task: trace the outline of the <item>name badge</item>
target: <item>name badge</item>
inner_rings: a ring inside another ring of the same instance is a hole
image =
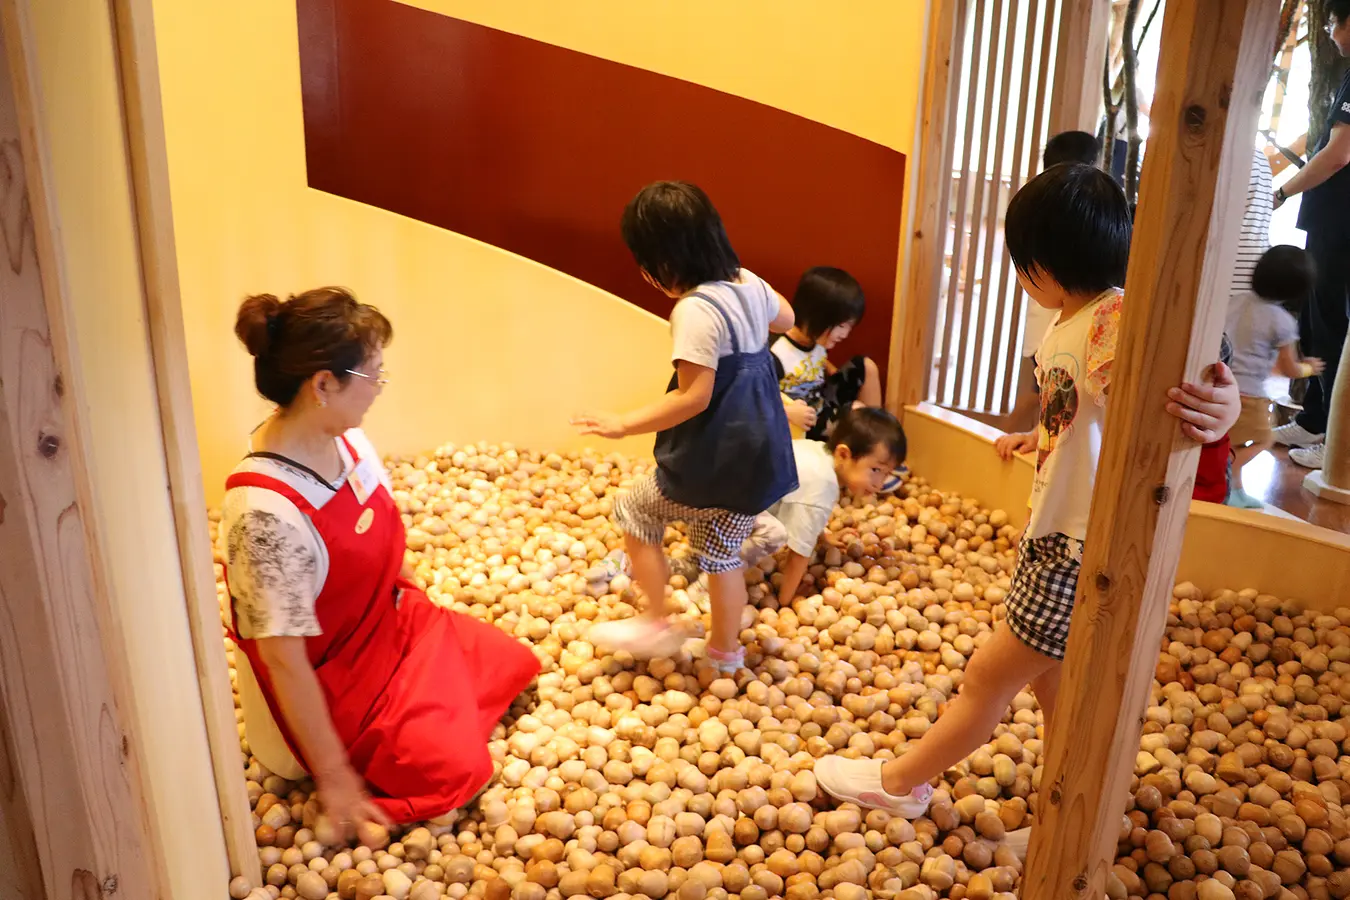
[[[368,460],[361,460],[348,477],[348,481],[352,488],[359,503],[364,505],[380,484],[379,475],[374,463]]]

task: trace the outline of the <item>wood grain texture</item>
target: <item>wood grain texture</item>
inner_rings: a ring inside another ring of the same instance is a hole
[[[54,900],[106,896],[163,898],[163,872],[148,822],[134,733],[126,728],[129,698],[125,668],[109,648],[121,646],[116,622],[109,616],[95,529],[89,519],[89,481],[78,410],[82,393],[59,302],[50,302],[61,282],[53,261],[53,235],[39,161],[43,158],[34,125],[36,97],[25,51],[31,44],[25,2],[6,0],[0,7],[6,61],[0,67],[0,231],[6,254],[0,265],[0,494],[5,500],[0,526],[0,686],[16,772],[31,819],[35,858],[40,861],[46,896]]]
[[[1141,722],[1181,550],[1198,453],[1165,410],[1166,390],[1184,380],[1196,380],[1216,356],[1243,208],[1254,134],[1279,5],[1278,0],[1197,0],[1167,7],[1152,132],[1127,279],[1122,329],[1113,372],[1108,414],[1054,729],[1049,736],[1039,809],[1021,894],[1024,900],[1100,899],[1114,852],[1124,800],[1138,746]]]
[[[1106,57],[1111,17],[1111,0],[1063,0],[1051,106],[1050,135],[1069,130],[1081,130],[1096,134],[1103,107],[1101,72]]]
[[[963,32],[966,4],[957,0],[932,0],[929,11],[927,61],[922,90],[921,122],[915,151],[919,154],[913,229],[908,252],[909,285],[898,297],[893,323],[886,402],[891,412],[902,416],[905,407],[925,401],[935,338],[937,306],[940,302],[947,211],[950,197],[953,148],[945,136],[955,118],[953,81],[959,81],[960,59],[956,38]]]
[[[179,284],[152,6],[149,0],[113,0],[114,20],[119,46],[119,66],[139,236],[147,321],[159,399],[171,498],[190,625],[231,877],[244,876],[253,887],[261,884],[258,850],[241,765],[238,729],[224,648],[208,527],[203,513],[205,500],[190,381]]]

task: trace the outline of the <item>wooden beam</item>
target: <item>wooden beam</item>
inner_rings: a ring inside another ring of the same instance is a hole
[[[1069,130],[1080,130],[1096,134],[1104,105],[1101,83],[1101,73],[1106,60],[1110,24],[1112,13],[1110,0],[1065,0],[1062,8],[1051,110],[1050,135]]]
[[[136,211],[146,314],[162,423],[170,492],[197,670],[231,876],[243,876],[253,887],[261,884],[258,851],[245,784],[238,729],[222,636],[220,607],[216,589],[182,315],[170,193],[169,173],[151,2],[147,0],[113,0],[114,24],[119,47],[118,64]]]
[[[60,276],[37,131],[26,6],[14,0],[0,4],[4,60],[0,64],[0,141],[7,177],[0,186],[0,233],[9,259],[0,270],[0,692],[17,777],[32,826],[34,862],[40,863],[46,896],[54,900],[96,897],[166,898],[164,863],[152,834],[140,764],[140,735],[125,725],[131,717],[129,676],[118,650],[124,646],[118,620],[110,611],[97,529],[92,521],[87,429],[80,414],[85,395],[59,298]]]
[[[1196,381],[1217,356],[1229,278],[1244,208],[1251,149],[1275,31],[1279,0],[1195,0],[1167,5],[1152,129],[1126,286],[1122,330],[1114,365],[1107,421],[1059,698],[1048,744],[1038,812],[1021,896],[1026,900],[1102,898],[1114,851],[1180,552],[1198,453],[1165,410],[1166,391],[1185,380]]]
[[[932,0],[929,7],[928,36],[920,126],[910,164],[917,157],[917,173],[913,178],[914,225],[907,252],[908,290],[898,291],[893,322],[886,405],[899,417],[905,408],[925,400],[931,370],[937,307],[940,297],[953,161],[952,147],[946,137],[954,112],[950,99],[961,62],[957,42],[966,7],[964,0]]]

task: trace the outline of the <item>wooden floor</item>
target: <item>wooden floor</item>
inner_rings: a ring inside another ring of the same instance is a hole
[[[1287,448],[1279,448],[1260,455],[1243,469],[1242,478],[1245,489],[1250,495],[1292,515],[1316,525],[1344,533],[1350,533],[1350,506],[1334,503],[1319,499],[1302,487],[1303,481],[1310,470],[1289,461]]]

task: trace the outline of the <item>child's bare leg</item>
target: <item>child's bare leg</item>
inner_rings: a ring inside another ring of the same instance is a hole
[[[724,653],[735,653],[741,648],[740,633],[742,614],[748,600],[743,570],[738,569],[727,572],[708,574],[711,611],[711,627],[707,640],[708,647]]]
[[[988,740],[1016,694],[1026,685],[1041,677],[1057,661],[1033,650],[1016,637],[1003,621],[996,626],[992,639],[975,653],[966,669],[960,692],[931,729],[904,755],[888,762],[882,767],[882,784],[887,793],[900,797],[931,780],[972,753]]]
[[[662,546],[648,544],[630,534],[625,536],[625,549],[631,565],[634,578],[648,599],[641,615],[655,619],[665,618],[671,611],[666,595],[666,587],[669,580],[668,564]]]
[[[1031,687],[1042,710],[1043,722],[1043,736],[1048,739],[1051,727],[1051,719],[1055,708],[1062,672],[1062,662],[1056,661],[1052,666],[1031,682]]]
[[[880,407],[882,403],[882,389],[879,370],[875,362],[870,358],[864,358],[864,366],[865,378],[857,400],[864,406],[871,407]]]

